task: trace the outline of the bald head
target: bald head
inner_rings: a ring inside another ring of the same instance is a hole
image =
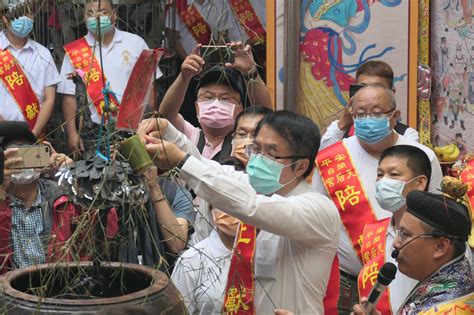
[[[386,112],[392,110],[396,108],[396,102],[394,92],[386,86],[381,84],[370,84],[365,86],[358,90],[354,97],[352,101],[353,111],[354,113],[361,112],[369,113],[376,112]]]

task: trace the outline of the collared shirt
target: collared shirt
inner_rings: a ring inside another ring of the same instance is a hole
[[[187,5],[193,5],[207,23],[213,33],[226,32],[231,41],[240,41],[244,42],[248,40],[247,33],[230,6],[227,0],[212,0],[214,1],[205,0],[202,4],[198,1],[192,0],[187,0]],[[172,16],[172,10],[168,10],[166,18],[166,26],[179,32],[180,38],[180,42],[187,54],[189,55],[198,43],[190,31],[187,25],[181,19],[179,12],[176,12],[175,17]],[[265,1],[259,0],[248,0],[253,8],[263,27],[266,28],[266,8]]]
[[[258,195],[249,183],[247,173],[234,171],[233,167],[223,166],[214,161],[190,157],[181,169],[180,175],[197,194],[217,208],[261,230],[257,237],[255,259],[255,298],[256,314],[272,314],[275,308],[289,309],[298,314],[323,314],[323,298],[325,294],[331,268],[338,242],[340,230],[340,219],[334,204],[326,197],[313,191],[309,185],[304,181],[285,196],[274,195],[266,196]],[[188,143],[181,146],[183,148],[188,147]],[[177,140],[178,146],[184,143]],[[194,154],[194,149],[188,151]]]
[[[143,39],[137,35],[115,29],[114,37],[111,43],[107,46],[102,46],[102,54],[104,71],[107,81],[110,82],[110,86],[120,103],[131,73],[135,64],[143,50],[148,49],[147,45]],[[75,95],[75,85],[72,80],[68,80],[67,76],[75,70],[69,58],[65,57],[62,64],[61,73],[62,82],[58,85],[58,92],[67,95]],[[100,49],[99,44],[94,38],[90,31],[85,37],[87,42],[93,49],[95,56],[100,64]],[[92,119],[95,123],[100,124],[101,119],[92,103],[89,107],[92,114]]]
[[[21,66],[27,78],[41,105],[43,101],[45,88],[58,84],[61,80],[55,64],[50,52],[47,48],[32,40],[28,39],[25,45],[22,49],[17,49],[11,45],[4,32],[0,32],[0,48],[3,50],[8,49]],[[6,120],[26,121],[15,100],[11,95],[3,83],[0,83],[0,97],[1,103],[0,110],[0,115]]]
[[[217,231],[213,230],[208,238],[203,240],[183,253],[176,263],[171,279],[181,294],[190,314],[220,314],[222,310],[227,282],[228,274],[230,268],[232,253],[222,242]]]
[[[12,228],[11,233],[13,249],[13,261],[17,267],[24,267],[36,264],[45,263],[46,259],[43,240],[41,238],[43,230],[42,195],[38,186],[38,191],[36,199],[30,209],[26,209],[23,201],[9,195],[10,201],[10,206],[12,210]]]
[[[375,185],[377,177],[378,159],[370,155],[364,150],[355,136],[343,139],[344,144],[346,145],[365,191],[374,211],[377,221],[392,216],[391,212],[382,209],[378,204],[375,198]],[[340,269],[349,274],[357,276],[362,268],[361,260],[356,256],[349,236],[344,227],[341,236],[338,250],[338,254],[340,265]],[[411,145],[422,149],[427,155],[431,162],[432,172],[429,189],[430,192],[437,192],[440,187],[442,176],[442,171],[438,159],[432,150],[421,144],[407,139],[400,134],[395,145]],[[315,172],[313,178],[313,187],[320,193],[327,195],[327,192],[321,179],[319,172]]]
[[[185,120],[183,119],[184,123],[182,133],[188,137],[194,145],[198,145],[201,129],[194,126]],[[221,151],[224,139],[217,145],[213,146],[205,136],[205,144],[203,150],[201,154],[203,158],[211,159],[215,156]]]

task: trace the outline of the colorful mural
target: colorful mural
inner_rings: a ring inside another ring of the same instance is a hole
[[[474,23],[473,18],[474,0],[444,0],[444,1],[431,1],[431,63],[433,78],[433,92],[431,105],[432,113],[432,132],[431,139],[433,144],[441,146],[450,143],[457,143],[461,151],[474,150],[474,100]]]
[[[398,0],[382,0],[378,1],[362,0],[303,0],[301,11],[302,24],[301,29],[300,54],[300,97],[299,101],[300,111],[309,116],[316,122],[323,127],[336,118],[337,113],[347,104],[349,87],[351,83],[355,82],[355,72],[360,65],[369,60],[376,59],[383,60],[392,66],[396,75],[395,83],[397,102],[406,122],[407,109],[409,52],[409,14],[410,2]],[[397,29],[393,30],[393,25],[397,25]]]

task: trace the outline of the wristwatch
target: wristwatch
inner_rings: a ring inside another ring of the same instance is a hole
[[[182,160],[178,163],[176,167],[179,169],[183,169],[182,168],[190,156],[191,155],[187,153]]]
[[[254,66],[244,77],[247,81],[251,80],[255,80],[258,76],[258,71],[256,66]]]

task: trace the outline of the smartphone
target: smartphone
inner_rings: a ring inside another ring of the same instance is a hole
[[[201,46],[200,51],[200,55],[204,60],[208,64],[217,64],[234,63],[235,59],[235,54],[229,46],[222,45],[224,46]]]
[[[50,160],[51,154],[51,150],[49,146],[45,145],[26,145],[24,146],[20,146],[16,147],[18,150],[12,158],[21,158],[23,159],[22,163],[19,163],[13,167],[18,169],[37,168],[43,168],[48,166]]]
[[[349,95],[351,99],[354,95],[355,95],[358,90],[365,86],[366,85],[360,84],[351,84],[350,86]]]

